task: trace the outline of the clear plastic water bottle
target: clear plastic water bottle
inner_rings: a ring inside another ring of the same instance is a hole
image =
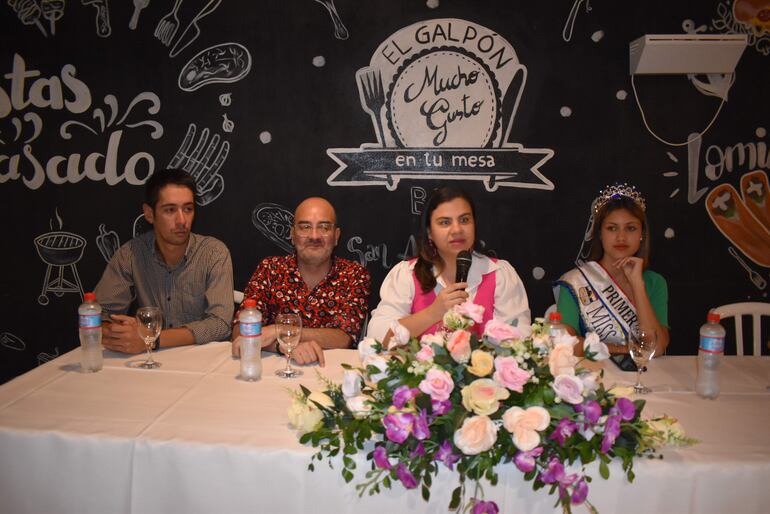
[[[239,343],[240,353],[240,373],[241,379],[249,381],[255,381],[259,379],[262,373],[261,352],[261,325],[262,317],[260,311],[256,309],[256,302],[252,299],[247,299],[244,303],[244,307],[239,314],[239,325],[240,333],[237,339]]]
[[[103,366],[103,351],[101,342],[102,338],[101,323],[101,306],[96,302],[96,298],[93,292],[84,293],[84,302],[80,305],[78,310],[79,320],[79,336],[81,347],[81,367],[82,371],[87,373],[100,371]]]
[[[554,339],[562,335],[568,334],[565,325],[561,322],[562,317],[560,312],[556,311],[550,313],[547,323],[548,328],[548,332],[550,336],[551,341],[553,344]]]
[[[709,312],[706,323],[700,327],[700,340],[698,358],[698,369],[695,389],[698,395],[704,398],[714,399],[718,397],[720,390],[718,371],[721,358],[724,353],[725,330],[720,323],[720,315],[715,312]]]

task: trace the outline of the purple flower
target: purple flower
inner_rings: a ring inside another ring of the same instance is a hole
[[[587,422],[593,424],[597,423],[600,418],[602,414],[602,409],[598,402],[594,400],[589,400],[582,406],[582,410],[585,418]]]
[[[430,433],[426,411],[421,409],[418,416],[415,421],[413,429],[413,434],[415,438],[419,440],[423,440],[429,437]]]
[[[486,501],[480,500],[473,498],[473,505],[472,514],[499,514],[499,509],[495,502],[491,501]]]
[[[607,453],[611,448],[620,432],[620,416],[612,415],[607,418],[604,430],[604,434],[600,448],[601,453]]]
[[[377,446],[373,453],[373,459],[376,466],[382,469],[391,469],[391,465],[389,461],[387,451],[384,446]]]
[[[386,415],[383,419],[383,423],[386,428],[386,437],[390,440],[397,443],[402,443],[407,439],[413,428],[415,420],[415,416],[410,413],[394,413]]]
[[[410,452],[409,456],[413,459],[418,456],[422,456],[425,455],[425,451],[423,443],[420,441],[416,447]]]
[[[536,457],[539,457],[543,452],[543,447],[538,447],[529,451],[519,451],[514,458],[514,462],[517,468],[523,472],[526,473],[533,471],[536,466]]]
[[[549,462],[546,470],[539,475],[539,480],[546,484],[551,484],[560,481],[564,476],[564,468],[562,463],[554,456]]]
[[[440,416],[447,413],[452,408],[452,404],[451,400],[432,400],[431,404],[432,408],[432,413],[436,416]]]
[[[572,494],[571,499],[571,503],[575,505],[582,504],[586,500],[588,493],[588,487],[587,483],[582,476],[575,485]]]
[[[439,447],[438,451],[434,455],[433,459],[444,463],[452,471],[455,463],[460,459],[460,455],[453,454],[451,442],[448,439],[443,441]]]
[[[629,421],[633,420],[636,414],[636,408],[633,402],[627,398],[620,397],[617,401],[615,406],[609,411],[613,414],[619,413],[621,419],[625,421]]]
[[[418,484],[413,474],[405,464],[400,463],[396,469],[396,473],[399,479],[402,483],[405,488],[410,489],[416,488]]]
[[[420,392],[420,390],[416,388],[410,388],[406,385],[402,385],[395,390],[392,397],[393,404],[397,409],[401,409],[406,403],[416,397]]]
[[[577,424],[572,421],[567,417],[565,417],[560,420],[555,429],[553,433],[551,434],[550,439],[555,440],[562,446],[564,446],[566,441],[573,433],[577,428]]]

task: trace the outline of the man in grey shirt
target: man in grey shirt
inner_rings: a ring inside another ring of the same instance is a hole
[[[228,340],[234,307],[233,296],[233,277],[230,253],[222,242],[214,238],[190,233],[194,217],[196,192],[194,179],[184,171],[170,169],[155,172],[146,183],[146,199],[143,207],[145,219],[153,225],[153,230],[136,237],[121,247],[110,260],[95,290],[97,299],[108,316],[103,324],[103,344],[106,349],[127,353],[139,353],[145,350],[145,344],[138,334],[135,318],[126,314],[141,306],[158,306],[163,314],[163,329],[156,343],[156,348]]]

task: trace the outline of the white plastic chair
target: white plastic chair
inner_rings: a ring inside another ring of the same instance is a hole
[[[735,317],[735,328],[737,353],[738,357],[743,355],[743,329],[742,316],[752,316],[753,350],[753,355],[761,355],[761,316],[770,316],[770,303],[756,302],[743,302],[719,306],[713,310],[718,313],[722,319]]]
[[[233,293],[234,303],[238,305],[240,305],[242,302],[244,298],[244,293],[240,291],[234,289]]]
[[[543,317],[544,319],[548,320],[551,312],[555,312],[557,309],[557,305],[555,304],[551,304],[546,310]]]

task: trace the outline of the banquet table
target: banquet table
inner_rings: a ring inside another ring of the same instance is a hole
[[[307,468],[315,449],[299,444],[296,432],[288,425],[289,388],[321,389],[316,370],[333,379],[341,379],[343,362],[358,363],[354,350],[326,351],[326,367],[304,366],[302,378],[288,381],[273,374],[284,362],[277,355],[263,354],[264,376],[257,383],[238,380],[239,363],[230,356],[230,343],[164,349],[156,354],[163,367],[146,371],[131,366],[143,358],[105,351],[104,369],[96,373],[81,373],[78,350],[72,351],[0,386],[0,512],[5,513],[275,513],[446,512],[452,490],[456,485],[456,476],[442,468],[433,483],[430,502],[425,502],[418,491],[406,491],[399,485],[380,494],[359,498],[353,484],[361,481],[369,464],[363,455],[357,455],[358,469],[352,484],[346,484],[340,474],[341,462],[331,469],[323,462],[312,473]],[[668,356],[653,360],[643,378],[654,392],[646,396],[645,416],[667,414],[680,420],[689,435],[701,441],[695,447],[665,447],[661,459],[638,459],[635,464],[636,479],[630,484],[616,461],[610,466],[611,478],[605,482],[593,468],[589,499],[600,512],[732,513],[767,512],[770,501],[770,358],[725,356],[721,369],[722,394],[715,400],[700,399],[694,392],[695,357]],[[485,486],[486,498],[496,500],[502,512],[557,512],[554,497],[533,489],[513,465],[500,465],[498,486]],[[632,384],[636,374],[623,372],[606,361],[604,384]],[[574,512],[587,512],[583,505]]]

